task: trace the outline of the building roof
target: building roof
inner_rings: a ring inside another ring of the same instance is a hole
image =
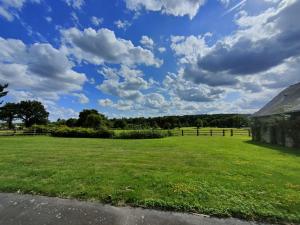
[[[252,116],[256,117],[260,117],[287,113],[300,112],[300,83],[295,84],[289,87],[283,91],[261,109]]]

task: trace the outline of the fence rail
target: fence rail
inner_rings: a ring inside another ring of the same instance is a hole
[[[180,130],[173,130],[171,131],[174,136],[247,136],[251,137],[252,135],[251,129],[202,129],[190,129],[186,130],[182,129]]]
[[[201,129],[196,129],[190,128],[192,129],[180,129],[168,130],[175,136],[247,136],[251,137],[252,133],[250,128],[240,129],[216,129],[218,128],[213,129],[209,129],[205,128]],[[49,135],[52,133],[42,132],[44,133],[38,132],[32,132],[20,131],[4,130],[0,130],[0,136],[34,136]]]
[[[0,136],[39,136],[44,135],[48,135],[52,134],[50,133],[42,132],[44,133],[38,132],[30,132],[16,131],[18,132],[10,131],[0,131]]]

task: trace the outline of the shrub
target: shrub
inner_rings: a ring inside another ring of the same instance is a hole
[[[147,130],[142,130],[144,131],[132,131],[122,132],[117,135],[116,138],[121,139],[149,139],[164,138],[172,135],[171,132],[167,131],[148,130]]]
[[[112,138],[114,133],[111,131],[104,129],[95,130],[90,128],[78,128],[60,127],[62,128],[58,128],[52,131],[52,136],[57,137],[68,137],[87,138]]]
[[[52,132],[54,128],[53,126],[43,125],[34,125],[30,127],[25,129],[24,132],[25,133],[37,133],[39,134],[50,133]]]

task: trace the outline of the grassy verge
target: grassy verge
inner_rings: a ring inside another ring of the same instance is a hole
[[[11,192],[20,191],[26,193],[94,200],[119,205],[129,205],[182,211],[203,213],[218,216],[233,216],[253,220],[263,220],[275,222],[289,222],[300,223],[300,153],[296,150],[252,144],[247,137],[173,137],[164,139],[146,140],[120,140],[57,138],[48,137],[0,137],[0,191]]]

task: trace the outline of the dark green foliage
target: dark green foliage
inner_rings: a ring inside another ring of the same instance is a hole
[[[76,127],[77,125],[78,120],[74,118],[71,118],[66,121],[66,126],[71,127]]]
[[[98,129],[102,128],[106,126],[104,117],[98,114],[92,114],[88,115],[84,124],[84,127],[96,129]]]
[[[91,109],[86,109],[79,113],[79,118],[77,121],[77,126],[80,127],[90,128],[99,129],[102,127],[107,127],[109,126],[109,122],[106,117],[102,114],[100,114],[97,110]]]
[[[62,126],[66,125],[66,121],[67,120],[63,119],[58,118],[56,122],[54,122],[55,125]]]
[[[112,138],[114,134],[113,132],[105,129],[96,130],[88,128],[78,128],[60,127],[62,128],[58,128],[52,131],[52,136],[57,137],[66,137],[85,138]]]
[[[143,131],[134,131],[122,132],[117,135],[116,138],[121,139],[151,139],[164,138],[172,135],[170,134],[172,133],[164,131],[150,130],[145,130]]]
[[[13,121],[17,116],[18,112],[18,105],[14,103],[7,103],[2,107],[0,109],[0,120],[6,121],[7,125],[9,129],[13,129],[14,128]]]
[[[5,91],[5,90],[8,86],[8,84],[2,85],[0,83],[0,98],[1,98],[7,95],[8,91]],[[4,101],[0,101],[0,106],[3,102]]]
[[[43,125],[34,125],[30,127],[25,129],[24,132],[25,133],[32,133],[45,134],[49,134],[53,132],[54,129],[55,131],[55,126]]]
[[[46,111],[42,103],[37,101],[20,101],[22,102],[18,103],[18,118],[20,118],[23,122],[25,126],[26,127],[30,127],[35,124],[41,125],[46,124],[47,124],[48,120],[49,113]]]
[[[114,124],[113,122],[113,127],[116,128],[125,129],[127,126],[127,122],[125,120],[121,119],[122,120],[115,120]]]
[[[250,126],[249,122],[248,115],[226,114],[217,114],[215,115],[196,115],[174,116],[156,117],[150,118],[146,118],[142,117],[138,118],[131,118],[113,119],[111,120],[113,124],[118,124],[122,121],[127,122],[127,127],[125,128],[132,129],[142,129],[153,128],[172,129],[178,127],[188,127],[197,126],[197,121],[202,119],[203,127],[214,127],[231,128],[235,128],[248,127]],[[117,126],[113,126],[117,128]]]
[[[199,128],[203,127],[203,122],[199,117],[196,121],[195,125],[198,129]]]

